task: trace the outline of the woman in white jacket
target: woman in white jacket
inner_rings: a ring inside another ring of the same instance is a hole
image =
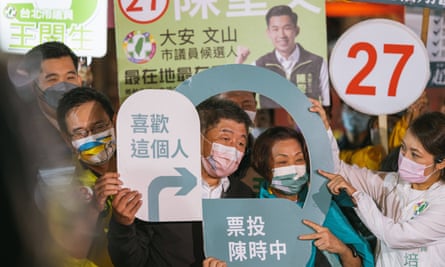
[[[439,266],[445,266],[445,122],[445,114],[438,112],[430,112],[422,115],[411,123],[402,142],[398,163],[398,172],[378,173],[367,169],[349,165],[340,161],[336,154],[334,158],[335,166],[335,173],[318,171],[329,180],[328,187],[333,194],[339,194],[343,189],[352,198],[356,205],[355,209],[360,218],[378,239],[376,254],[376,266],[424,266],[428,267]],[[331,142],[334,153],[338,152],[335,142]]]

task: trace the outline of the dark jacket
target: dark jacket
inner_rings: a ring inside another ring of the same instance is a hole
[[[132,225],[128,226],[122,225],[111,219],[108,235],[108,243],[109,253],[115,267],[162,267],[166,266],[179,267],[201,267],[204,259],[202,222],[147,222],[136,219]],[[251,191],[249,187],[237,179],[232,179],[228,191],[222,195],[223,198],[254,198],[255,194]]]
[[[285,71],[279,62],[275,55],[275,50],[261,57],[255,61],[255,65],[269,69],[285,77],[299,88],[306,96],[317,99],[322,95],[320,88],[320,74],[323,58],[306,50],[298,44],[300,51],[300,55],[299,60],[292,69],[291,77],[286,77]]]

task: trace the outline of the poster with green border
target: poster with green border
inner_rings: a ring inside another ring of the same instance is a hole
[[[1,30],[0,41],[0,50],[9,53],[24,54],[33,47],[39,44],[50,41],[58,41],[66,44],[79,56],[103,57],[107,51],[107,16],[108,2],[104,0],[8,0],[2,0],[0,3],[0,26]]]
[[[265,14],[271,7],[282,4],[290,6],[298,15],[298,24],[300,31],[296,39],[304,48],[327,59],[327,43],[325,5],[325,1],[317,0],[290,0],[284,1],[262,0],[241,1],[237,0],[215,0],[211,1],[169,0],[148,1],[136,0],[115,0],[114,4],[119,98],[121,103],[131,94],[142,89],[174,89],[181,83],[200,71],[216,66],[235,63],[238,46],[248,47],[251,53],[244,63],[250,64],[263,55],[273,50],[273,45],[266,33],[266,25]]]

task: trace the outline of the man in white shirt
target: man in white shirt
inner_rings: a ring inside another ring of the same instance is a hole
[[[328,69],[326,61],[321,57],[306,50],[295,40],[300,31],[298,24],[298,16],[289,6],[283,5],[279,5],[271,8],[266,14],[267,28],[266,32],[274,47],[273,51],[262,56],[254,62],[254,65],[264,67],[273,71],[285,77],[299,88],[304,93],[309,97],[320,100],[325,109],[330,106],[330,94],[328,78]],[[235,63],[243,63],[250,53],[249,49],[244,47],[238,47],[238,55]],[[262,98],[260,100],[261,108],[279,108],[277,104]]]

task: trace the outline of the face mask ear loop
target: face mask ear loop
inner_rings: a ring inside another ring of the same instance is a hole
[[[35,79],[33,82],[33,89],[37,94],[40,100],[45,101],[44,95],[44,91],[42,90],[38,84],[38,83]]]

